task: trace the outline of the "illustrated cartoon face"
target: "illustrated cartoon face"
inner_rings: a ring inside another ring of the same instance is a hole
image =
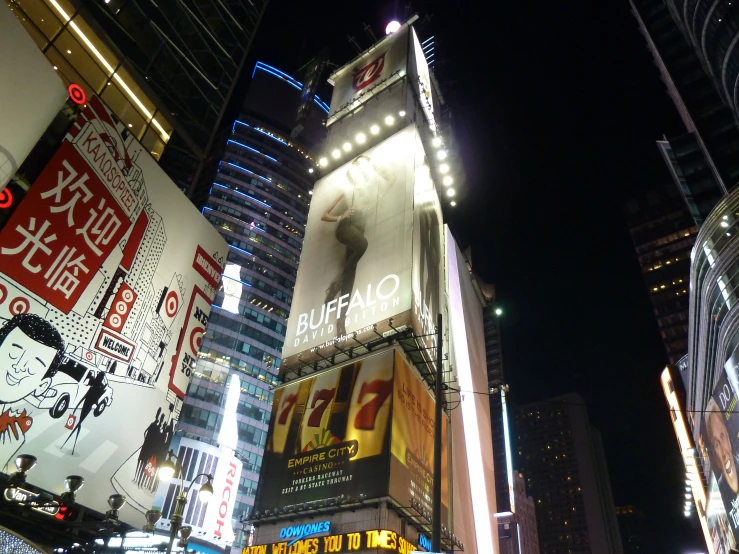
[[[14,328],[0,345],[0,402],[9,403],[19,400],[31,394],[42,395],[51,384],[51,379],[44,376],[58,352],[55,348],[41,344],[28,336],[19,328]]]
[[[712,446],[721,468],[721,470],[728,484],[735,493],[739,491],[739,480],[737,473],[733,452],[729,437],[728,431],[724,423],[720,413],[711,413],[708,424],[710,437]]]

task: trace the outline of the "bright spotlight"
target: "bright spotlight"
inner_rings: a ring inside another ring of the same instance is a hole
[[[327,158],[326,157],[322,157],[319,161],[319,165],[322,167],[326,167],[328,164],[329,163]]]
[[[384,120],[385,124],[389,126],[393,125],[395,120],[393,116],[391,115],[387,115]]]
[[[446,159],[448,155],[446,151],[444,150],[440,150],[437,155],[439,160],[444,160]]]
[[[352,150],[352,146],[351,143],[347,142],[345,142],[342,146],[342,147],[345,152],[349,152]]]
[[[400,29],[401,25],[398,21],[394,20],[387,24],[385,31],[386,31],[386,35],[394,34],[395,33]]]
[[[313,191],[311,189],[309,192],[309,195],[313,195]]]
[[[308,172],[312,174],[314,171],[314,169],[313,168],[309,168],[308,171]]]
[[[456,193],[454,189],[453,188],[449,188],[448,190],[447,188],[447,196],[451,197],[455,196]]]
[[[374,124],[370,127],[370,130],[371,134],[375,135],[379,134],[380,130],[380,128],[378,125]]]
[[[727,228],[729,225],[730,224],[726,221],[721,221],[720,225],[725,228]]]
[[[448,175],[443,178],[443,182],[444,186],[450,186],[453,182],[453,178],[450,176]]]
[[[404,110],[402,110],[399,112],[399,116],[401,117],[405,117],[406,113]]]
[[[359,144],[364,144],[366,141],[366,135],[363,133],[358,133],[355,138],[356,142]]]
[[[455,201],[451,201],[450,204],[452,207],[456,206],[456,202]]]
[[[432,139],[432,146],[436,147],[437,148],[441,146],[442,145],[442,141],[441,137],[437,136]]]
[[[499,316],[503,314],[503,310],[500,308],[496,308],[495,310],[495,314]]]
[[[341,155],[341,151],[338,149],[334,149],[331,153],[332,157],[335,159],[339,159]]]
[[[443,174],[448,173],[449,169],[450,169],[448,164],[444,163],[439,166],[439,171]]]

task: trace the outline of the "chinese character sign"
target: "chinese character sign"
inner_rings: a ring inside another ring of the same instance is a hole
[[[167,454],[227,253],[228,245],[166,175],[141,144],[98,98],[90,98],[59,148],[0,232],[0,467],[11,472],[17,453],[34,454],[43,470],[32,476],[32,485],[58,492],[67,475],[81,475],[86,481],[76,498],[81,504],[105,513],[109,494],[119,493],[128,497],[120,519],[141,526],[143,512],[150,508],[158,485],[157,471]]]
[[[130,227],[129,219],[108,190],[71,143],[65,142],[61,146],[57,155],[41,174],[0,235],[0,265],[2,272],[66,314],[70,311],[105,260]]]

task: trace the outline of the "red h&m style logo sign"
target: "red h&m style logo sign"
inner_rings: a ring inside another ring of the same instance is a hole
[[[379,55],[367,65],[361,68],[354,69],[353,81],[352,83],[353,87],[356,91],[360,91],[378,79],[382,74],[384,68],[386,51]]]

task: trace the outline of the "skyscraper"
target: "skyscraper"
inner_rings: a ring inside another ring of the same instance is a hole
[[[279,70],[261,62],[256,62],[252,87],[242,114],[234,123],[223,146],[223,154],[203,212],[230,245],[221,291],[217,294],[186,401],[179,429],[187,436],[214,444],[223,414],[228,376],[233,373],[241,379],[241,394],[238,404],[238,456],[244,464],[233,514],[236,519],[253,505],[273,396],[271,389],[279,383],[277,376],[303,238],[315,164],[308,149],[290,138],[290,123],[297,116],[301,84]],[[273,99],[269,113],[261,101],[265,94]],[[319,131],[311,128],[304,137]]]
[[[651,551],[647,539],[647,530],[648,525],[646,516],[636,507],[630,505],[616,507],[616,512],[624,550],[624,554],[643,554]]]
[[[516,415],[518,466],[525,476],[527,491],[536,501],[536,516],[541,554],[568,552],[575,554],[619,554],[623,553],[600,433],[590,425],[582,397],[575,393],[521,406]]]

